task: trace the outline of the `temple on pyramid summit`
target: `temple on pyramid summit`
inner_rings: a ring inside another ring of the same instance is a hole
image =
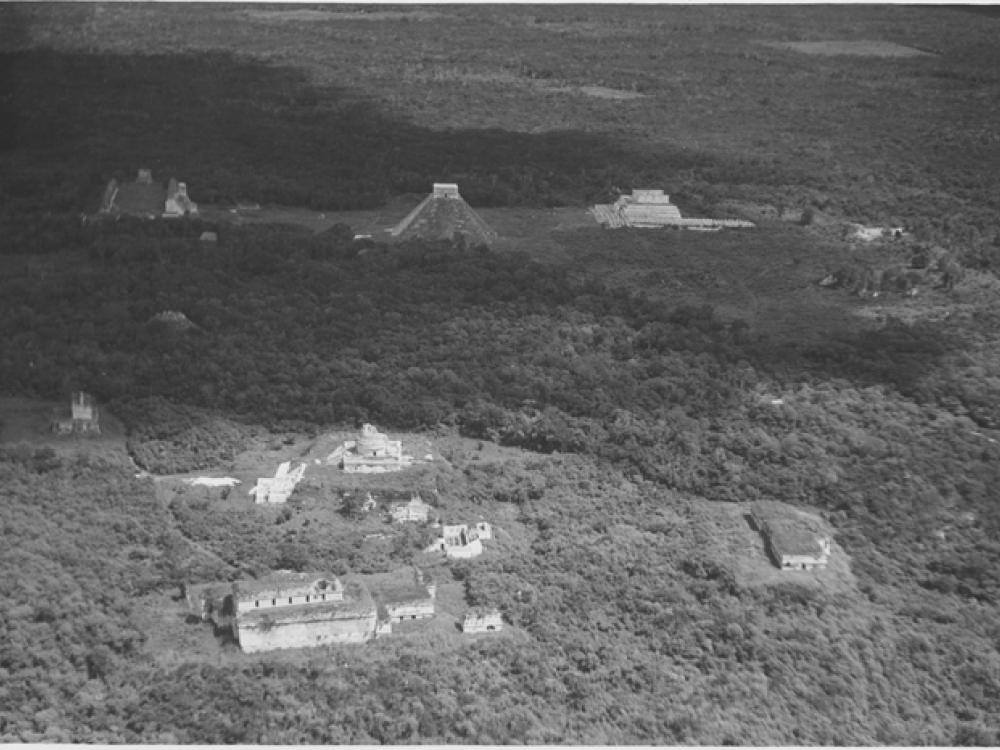
[[[751,222],[735,219],[688,218],[682,216],[677,206],[671,203],[668,195],[659,189],[633,189],[631,195],[621,195],[614,203],[593,205],[590,211],[600,225],[607,228],[680,228],[705,231],[716,231],[724,228],[737,229],[752,228],[756,226]]]
[[[459,193],[457,184],[449,183],[434,183],[432,192],[408,215],[399,224],[388,230],[392,238],[398,241],[403,241],[416,238],[430,240],[451,240],[462,237],[468,246],[489,245],[497,238],[497,234],[464,200]]]

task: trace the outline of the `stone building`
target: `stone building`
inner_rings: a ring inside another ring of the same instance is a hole
[[[342,490],[338,493],[342,503],[342,512],[351,518],[360,519],[371,513],[377,513],[389,522],[426,522],[434,515],[434,507],[431,501],[437,498],[436,490],[425,489],[373,488],[369,489],[355,488]]]
[[[503,629],[503,623],[501,615],[499,611],[495,609],[488,609],[478,608],[468,612],[465,617],[462,623],[462,632],[469,633],[495,632]]]
[[[407,502],[394,502],[390,504],[388,512],[389,517],[393,523],[416,522],[424,522],[428,521],[430,513],[433,512],[433,507],[425,502],[424,502],[419,493],[413,492]]]
[[[826,567],[832,550],[832,539],[816,518],[779,503],[758,502],[751,505],[751,515],[754,525],[763,537],[769,555],[777,566],[783,570],[811,570]]]
[[[670,202],[669,196],[659,189],[633,189],[631,195],[622,195],[612,204],[599,204],[592,207],[591,211],[598,223],[607,228],[658,228],[669,227],[708,230],[727,228],[751,228],[755,226],[752,222],[730,219],[683,218],[677,206]]]
[[[487,522],[479,522],[473,525],[464,524],[448,525],[441,525],[441,536],[424,551],[429,552],[440,552],[450,558],[461,559],[467,559],[480,556],[483,552],[482,540],[492,539],[492,527]]]
[[[167,218],[186,216],[194,216],[198,214],[198,206],[190,198],[187,193],[186,183],[179,182],[172,177],[168,182],[164,207],[163,216]]]
[[[286,502],[298,483],[304,476],[306,464],[301,464],[295,469],[291,471],[291,462],[286,461],[280,464],[273,478],[259,478],[256,485],[249,493],[254,499],[256,504],[278,504]]]
[[[51,428],[56,434],[65,435],[73,434],[80,435],[96,435],[101,433],[99,410],[93,398],[89,395],[81,391],[72,393],[69,410],[60,410],[52,417]]]
[[[348,473],[376,473],[398,471],[408,464],[408,458],[403,455],[401,441],[389,440],[387,435],[380,432],[371,424],[364,424],[360,435],[356,441],[346,441],[330,458],[336,460],[338,457],[344,471]]]
[[[400,241],[416,238],[431,240],[451,240],[461,237],[467,246],[490,245],[497,237],[496,233],[464,200],[459,193],[457,183],[435,183],[431,193],[396,226],[388,230],[392,238]]]
[[[375,637],[378,629],[376,606],[369,592],[358,582],[350,582],[345,586],[337,578],[320,574],[280,571],[260,579],[240,581],[229,584],[210,584],[189,592],[189,601],[205,620],[210,620],[219,628],[231,629],[242,650],[248,653],[279,649],[365,642]]]
[[[162,184],[154,182],[151,169],[138,169],[136,181],[120,183],[114,179],[109,182],[102,197],[100,213],[116,216],[124,215],[144,218],[173,217],[194,215],[198,214],[198,206],[188,197],[186,184],[171,178],[165,188]]]
[[[436,599],[436,583],[426,580],[425,576],[419,569],[415,569],[412,581],[386,582],[380,585],[375,591],[375,596],[378,603],[380,621],[397,622],[429,618],[434,616]]]

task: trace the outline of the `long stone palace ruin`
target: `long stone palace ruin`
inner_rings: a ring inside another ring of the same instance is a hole
[[[349,580],[346,584],[333,576],[312,572],[278,571],[260,579],[192,586],[185,592],[189,610],[222,631],[230,631],[235,642],[247,653],[295,648],[366,642],[392,633],[394,623],[435,617],[436,583],[427,580],[422,570],[414,569],[414,579],[380,584],[374,593],[360,580]]]

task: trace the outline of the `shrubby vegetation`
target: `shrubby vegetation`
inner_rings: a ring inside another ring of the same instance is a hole
[[[221,579],[282,568],[380,572],[396,566],[427,542],[425,528],[383,540],[307,522],[310,496],[283,509],[232,509],[194,492],[160,502],[129,462],[16,445],[0,450],[0,594],[0,738],[24,741],[322,743],[429,742],[998,744],[1000,514],[990,492],[998,480],[996,313],[991,303],[945,320],[842,335],[805,345],[771,340],[705,306],[676,305],[523,257],[419,242],[396,250],[353,241],[348,227],[316,237],[282,227],[128,221],[81,224],[109,177],[128,178],[139,165],[186,179],[197,202],[264,201],[324,209],[373,207],[439,179],[455,179],[476,205],[577,205],[633,185],[663,185],[706,213],[719,199],[756,200],[875,222],[900,222],[987,272],[997,265],[994,178],[972,175],[996,153],[987,117],[974,110],[993,78],[980,48],[924,67],[907,61],[807,60],[726,41],[737,26],[684,8],[651,30],[669,39],[595,80],[592,54],[622,47],[589,35],[589,9],[540,9],[529,29],[503,27],[526,40],[523,54],[502,64],[523,78],[602,84],[660,94],[670,111],[640,104],[538,108],[524,91],[491,101],[497,121],[593,115],[615,136],[427,128],[294,71],[216,52],[193,55],[34,50],[3,54],[8,127],[0,131],[0,383],[12,394],[62,399],[71,388],[88,389],[127,425],[131,456],[152,471],[178,471],[222,464],[269,431],[307,433],[368,420],[390,429],[432,429],[537,452],[501,466],[460,456],[436,485],[452,508],[511,513],[504,553],[451,566],[470,603],[502,607],[512,626],[507,635],[434,650],[418,638],[380,641],[363,648],[244,657],[211,643],[211,659],[159,652],[156,627],[189,639],[201,626],[153,619],[185,580]],[[748,581],[735,566],[718,519],[720,505],[761,497],[822,509],[857,578],[834,590]],[[435,88],[438,120],[460,121],[469,86]],[[434,30],[390,27],[385,60],[408,54]],[[391,96],[428,94],[408,78],[371,72]],[[164,309],[184,312],[198,328],[178,332],[148,322]],[[719,144],[709,122],[741,146],[707,153],[691,143]],[[679,83],[661,74],[679,60],[697,74]],[[463,66],[426,46],[421,64]],[[220,231],[217,248],[196,241],[205,228]],[[552,56],[553,24],[570,55]],[[666,145],[651,132],[667,132],[688,146]],[[330,58],[337,43],[312,45]]]
[[[990,498],[998,453],[954,394],[978,387],[980,412],[987,415],[991,383],[963,377],[968,362],[945,323],[844,338],[804,349],[735,334],[707,308],[671,307],[517,257],[420,243],[393,250],[282,230],[227,230],[219,248],[206,253],[194,240],[119,223],[115,229],[80,227],[81,255],[7,277],[2,379],[22,393],[57,397],[69,381],[91,390],[131,427],[130,449],[138,461],[156,470],[189,469],[227,460],[265,426],[275,429],[372,421],[399,429],[437,427],[543,454],[503,468],[472,463],[438,484],[443,493],[475,503],[514,503],[529,539],[502,558],[456,565],[470,602],[500,606],[532,641],[469,644],[455,653],[431,655],[400,641],[344,654],[348,672],[269,657],[220,667],[164,667],[106,638],[99,656],[64,657],[45,684],[105,694],[105,711],[87,715],[83,698],[50,716],[45,698],[17,697],[2,729],[9,736],[227,741],[707,741],[900,743],[996,741],[991,612],[997,606],[1000,547],[993,541],[1000,519]],[[166,512],[152,507],[148,488],[122,478],[124,492],[148,499],[116,510],[124,529],[147,528],[115,575],[123,591],[169,591],[192,573],[232,576],[235,571],[194,552],[180,534],[252,574],[283,567],[379,572],[406,560],[426,538],[365,539],[265,513],[225,511],[208,500],[177,498]],[[722,560],[700,497],[723,502],[766,497],[824,507],[853,563],[862,596],[789,587],[745,588]],[[88,539],[105,531],[80,495],[111,501],[105,473],[45,454],[13,451],[7,458],[12,498],[28,498],[55,535]],[[182,309],[200,330],[151,335],[147,320],[157,309]],[[122,555],[94,564],[83,557],[35,578],[102,576]],[[88,605],[141,641],[126,604],[98,598]],[[27,594],[11,593],[24,602],[7,629],[40,628]],[[207,723],[182,705],[177,680],[215,717]],[[305,713],[280,719],[264,710],[277,693]],[[37,674],[7,658],[8,692]],[[83,619],[55,612],[52,627],[68,627],[67,644]],[[448,685],[433,698],[398,685]],[[49,502],[73,508],[71,518],[44,510]],[[230,703],[233,690],[262,711]],[[18,520],[4,535],[17,541],[24,533]],[[925,685],[940,695],[930,711]],[[13,545],[11,564],[28,548]]]

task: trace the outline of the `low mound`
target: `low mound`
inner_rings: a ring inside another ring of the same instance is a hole
[[[890,42],[874,40],[842,41],[829,40],[812,42],[767,42],[767,46],[789,49],[807,54],[832,56],[833,55],[849,55],[890,58],[924,56],[929,56],[934,54],[911,47]]]

